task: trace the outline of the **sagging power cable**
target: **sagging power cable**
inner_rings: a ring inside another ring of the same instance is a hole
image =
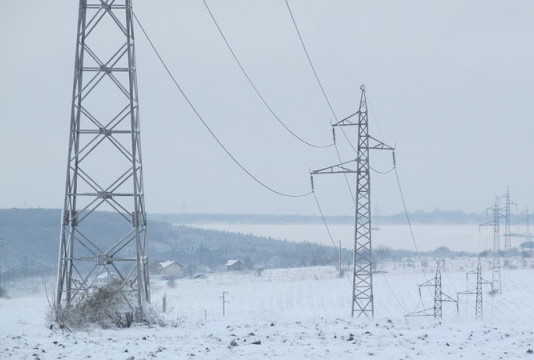
[[[299,28],[291,8],[289,4],[288,0],[285,0],[286,5],[293,24],[308,62],[324,98],[337,124],[338,118],[334,110],[330,100],[322,83],[319,76],[317,71],[314,65]],[[344,174],[346,184],[353,200],[355,203],[355,197],[353,193],[352,188],[349,182],[348,178],[346,174]],[[341,130],[345,138],[356,154],[357,150],[350,140],[348,136],[343,128]],[[338,148],[338,147],[335,141],[334,145],[338,159],[341,163],[343,161]],[[330,123],[332,126],[332,122],[330,119]]]
[[[269,186],[263,182],[242,165],[232,153],[230,152],[216,135],[195,107],[174,76],[165,62],[138,18],[134,12],[133,15],[136,21],[157,57],[177,89],[181,94],[197,117],[212,137],[222,149],[239,168],[258,184],[271,192],[281,196],[293,198],[298,198],[307,196],[311,194],[311,192],[296,194],[285,193],[277,190]]]
[[[243,74],[254,91],[270,113],[284,129],[301,142],[311,147],[318,148],[327,148],[335,145],[332,143],[324,145],[317,145],[305,140],[288,127],[277,114],[270,105],[255,84],[237,56],[237,55],[233,49],[219,24],[209,6],[206,0],[202,0],[213,22],[232,56]]]

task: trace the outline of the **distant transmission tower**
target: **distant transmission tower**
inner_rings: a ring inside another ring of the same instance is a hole
[[[394,149],[369,135],[368,114],[366,94],[365,88],[362,84],[359,108],[357,112],[334,124],[333,127],[358,126],[358,134],[357,156],[355,160],[346,162],[326,168],[313,171],[311,175],[341,173],[346,174],[355,172],[357,177],[356,188],[355,237],[354,241],[353,270],[352,316],[374,316],[374,305],[372,275],[372,253],[371,230],[371,191],[370,168],[369,150],[394,150]],[[358,114],[358,121],[357,123],[348,120]],[[356,169],[350,168],[356,163]]]
[[[501,207],[500,206],[499,197],[497,196],[495,200],[495,204],[491,209],[494,221],[480,225],[481,226],[493,226],[493,240],[492,263],[492,294],[501,294],[502,292],[501,263],[500,265],[500,220],[503,216]]]
[[[104,280],[117,282],[122,292],[137,320],[143,319],[143,305],[150,300],[146,235],[146,216],[145,212],[142,167],[132,2],[131,0],[80,0],[76,48],[74,81],[65,194],[60,240],[57,284],[55,304],[57,310],[67,310],[94,290]],[[114,224],[113,234],[110,234],[110,224]],[[110,211],[103,215],[96,211]]]
[[[526,237],[529,241],[531,240],[530,233],[530,217],[529,210],[528,205],[525,211],[525,233]]]
[[[3,240],[0,236],[0,297],[4,296],[5,290],[3,287],[2,276],[2,265],[3,247]]]
[[[505,241],[505,250],[507,254],[511,249],[511,206],[513,205],[517,207],[517,203],[511,202],[509,187],[507,187],[507,190],[505,196],[505,231],[504,235]]]
[[[421,310],[417,312],[406,315],[409,316],[432,316],[436,319],[442,319],[442,308],[444,302],[451,302],[458,303],[458,301],[446,294],[442,290],[442,279],[441,274],[440,261],[437,261],[436,272],[434,278],[430,279],[419,285],[419,295],[421,298],[421,287],[434,287],[434,296],[433,307]]]
[[[467,275],[474,274],[476,275],[476,290],[475,288],[476,302],[475,309],[476,319],[483,320],[483,285],[491,285],[493,282],[488,281],[483,278],[482,271],[481,258],[478,259],[477,269],[473,271],[468,272]]]

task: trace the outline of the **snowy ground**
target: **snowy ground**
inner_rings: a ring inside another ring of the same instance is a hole
[[[433,264],[429,265],[426,276],[411,262],[383,264],[382,269],[388,272],[374,275],[376,317],[372,320],[350,318],[350,283],[347,277],[338,278],[334,267],[266,270],[260,278],[252,273],[213,273],[202,279],[180,279],[172,287],[164,280],[154,279],[152,285],[153,304],[160,313],[163,294],[167,295],[167,312],[162,315],[169,325],[165,327],[138,326],[121,330],[95,329],[71,333],[47,329],[45,315],[49,307],[42,283],[19,290],[14,287],[11,299],[0,299],[0,359],[233,359],[237,358],[250,359],[276,358],[281,359],[352,359],[360,357],[382,359],[459,359],[489,359],[534,358],[534,313],[531,300],[534,294],[532,263],[515,259],[509,263],[516,268],[503,270],[503,294],[495,297],[484,294],[485,321],[474,321],[474,297],[462,296],[458,313],[455,304],[444,304],[442,322],[436,322],[431,318],[404,318],[405,313],[431,306],[431,292],[424,290],[420,299],[417,284],[433,276]],[[465,271],[475,267],[476,260],[452,259],[447,261],[443,275],[443,291],[456,298],[456,292],[475,287],[466,281]],[[227,292],[226,317],[222,316],[222,291]],[[485,278],[492,276],[486,269]],[[30,295],[31,288],[38,290]]]

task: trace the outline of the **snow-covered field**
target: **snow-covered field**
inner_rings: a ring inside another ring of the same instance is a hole
[[[268,269],[259,277],[252,273],[211,273],[204,279],[181,279],[172,284],[160,279],[152,279],[153,306],[161,314],[162,296],[167,294],[167,312],[162,314],[168,325],[164,327],[135,326],[129,329],[115,330],[90,329],[71,333],[48,329],[45,314],[49,307],[41,280],[32,285],[20,284],[11,290],[13,298],[0,300],[0,359],[233,359],[237,358],[248,359],[354,359],[360,357],[382,359],[459,359],[493,359],[534,358],[534,311],[532,305],[534,287],[532,263],[514,259],[509,263],[514,269],[503,269],[503,294],[494,297],[484,294],[484,321],[474,321],[474,297],[462,296],[458,313],[455,304],[444,303],[441,323],[429,317],[404,317],[405,313],[432,306],[432,294],[424,288],[419,298],[417,284],[433,277],[433,264],[429,265],[425,276],[415,262],[384,263],[381,269],[388,272],[374,274],[376,319],[350,319],[350,283],[347,277],[339,278],[334,267],[287,269]],[[465,272],[476,266],[476,259],[448,259],[443,274],[443,290],[455,298],[456,292],[473,288],[472,278],[467,284]],[[222,292],[227,292],[226,317],[222,315]],[[488,260],[484,260],[485,278],[491,277]]]

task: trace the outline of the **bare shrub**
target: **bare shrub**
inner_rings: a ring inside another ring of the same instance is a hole
[[[95,289],[68,309],[56,309],[52,315],[61,328],[68,328],[77,329],[86,327],[90,325],[97,325],[103,328],[113,328],[111,327],[123,328],[130,327],[134,319],[134,314],[124,295],[121,291],[121,285],[119,281],[115,281]]]

